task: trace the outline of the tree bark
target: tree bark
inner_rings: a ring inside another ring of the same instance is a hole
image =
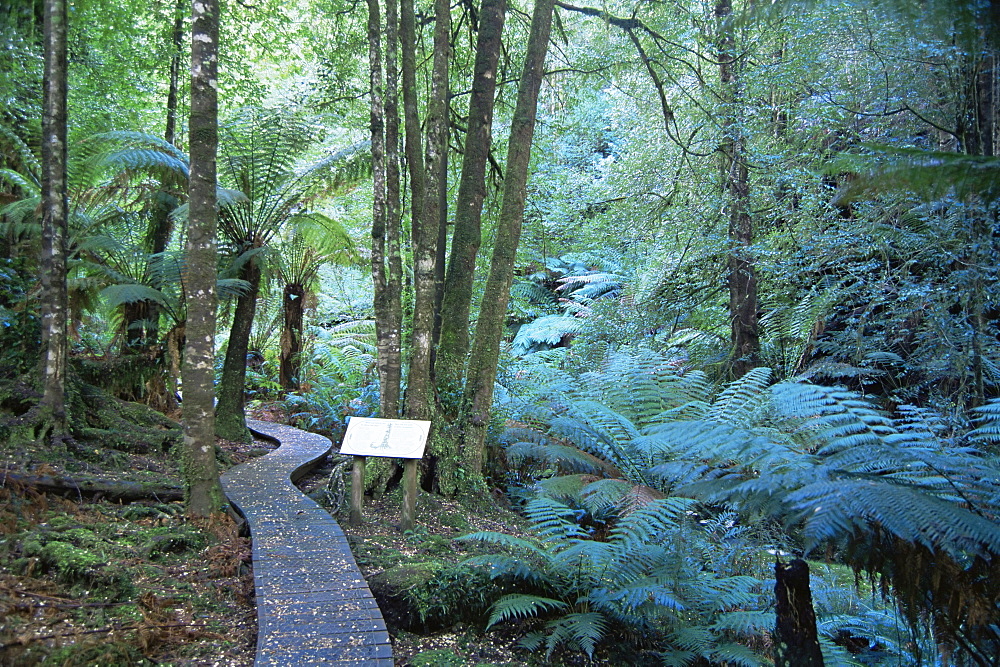
[[[387,418],[395,418],[399,415],[402,374],[402,279],[400,182],[398,72],[397,59],[399,48],[399,16],[397,0],[386,0],[386,87],[385,91],[386,165],[386,245],[388,274],[386,284],[384,342],[379,350],[380,355],[385,354],[385,366],[380,371],[381,403],[381,414]]]
[[[739,377],[758,364],[760,350],[756,267],[752,256],[753,226],[749,211],[749,178],[745,154],[746,150],[740,116],[741,96],[739,71],[743,63],[738,53],[732,20],[732,0],[719,0],[714,11],[719,23],[719,66],[722,106],[722,140],[720,146],[722,187],[728,221],[728,234],[730,245],[727,262],[732,354],[731,369],[733,377]]]
[[[42,357],[41,361],[42,397],[40,404],[51,421],[53,438],[63,437],[68,427],[65,399],[65,389],[67,362],[67,321],[68,315],[66,243],[68,215],[66,168],[67,154],[67,0],[46,0],[44,6],[44,52],[42,169],[42,210],[41,285]]]
[[[300,387],[300,376],[303,326],[304,322],[304,306],[306,291],[302,284],[287,284],[283,291],[282,309],[283,317],[283,327],[280,344],[279,373],[279,382],[282,388],[287,391],[298,391]]]
[[[447,396],[459,393],[469,347],[469,326],[476,260],[481,243],[481,226],[482,208],[486,192],[485,172],[491,147],[491,137],[498,63],[507,0],[483,0],[480,10],[475,63],[469,106],[469,117],[460,180],[455,209],[455,224],[441,310],[441,332],[435,364],[435,379],[440,394]]]
[[[396,24],[397,20],[395,4],[387,8],[387,31],[386,88],[392,88],[391,93],[383,90],[381,37],[382,29],[378,0],[368,0],[369,15],[368,22],[370,77],[370,119],[372,143],[373,175],[372,271],[377,347],[378,352],[377,367],[380,385],[380,413],[386,418],[398,417],[400,379],[401,375],[399,276],[392,276],[392,238],[395,237],[395,254],[398,262],[398,183],[399,179],[398,156],[398,119],[387,120],[389,99],[392,95],[392,116],[398,113],[395,94],[396,78],[395,58]]]
[[[800,559],[795,559],[786,565],[779,562],[775,563],[776,628],[775,667],[822,667],[824,663],[817,635],[816,621],[812,603],[809,581],[809,571],[807,563]]]
[[[184,431],[182,459],[187,511],[191,516],[207,516],[220,511],[225,504],[215,460],[214,417],[214,343],[216,316],[216,274],[217,258],[215,237],[217,226],[216,196],[217,110],[217,70],[219,7],[216,0],[194,0],[193,5],[191,80],[189,211],[184,279],[187,316],[182,378],[184,393],[182,410]]]
[[[257,257],[253,257],[244,264],[239,276],[249,284],[248,290],[237,298],[218,391],[218,403],[215,410],[215,432],[218,437],[233,441],[247,443],[252,442],[252,436],[246,425],[245,404],[246,363],[258,295],[260,290],[261,272]],[[193,338],[188,326],[188,341]]]
[[[434,57],[431,78],[431,92],[428,109],[425,156],[424,160],[422,201],[419,213],[414,212],[412,232],[414,301],[411,350],[406,399],[406,416],[412,419],[430,419],[433,413],[432,356],[436,298],[436,268],[441,209],[440,189],[446,186],[443,168],[447,147],[448,101],[448,72],[450,57],[450,41],[451,21],[449,0],[435,0]]]
[[[520,81],[514,116],[512,120],[497,235],[471,353],[466,389],[466,427],[462,466],[466,475],[473,479],[481,478],[484,465],[486,430],[490,419],[501,337],[503,333],[515,259],[522,226],[531,146],[536,118],[537,103],[551,28],[554,0],[537,0],[533,12],[525,62]]]

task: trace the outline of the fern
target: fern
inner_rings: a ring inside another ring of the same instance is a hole
[[[493,606],[489,620],[487,624],[487,628],[491,627],[497,623],[515,618],[525,618],[534,617],[547,611],[567,609],[568,604],[564,601],[532,595],[516,594],[502,596]]]

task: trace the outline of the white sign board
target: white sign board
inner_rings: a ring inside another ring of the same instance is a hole
[[[350,455],[416,459],[422,458],[431,425],[431,421],[350,417],[340,453]]]

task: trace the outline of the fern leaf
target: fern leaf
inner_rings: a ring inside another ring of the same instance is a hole
[[[719,396],[713,404],[708,414],[708,418],[716,421],[740,425],[748,425],[753,419],[753,415],[761,411],[769,398],[765,390],[770,382],[772,373],[768,367],[758,367],[750,370],[737,380],[731,383]]]
[[[591,454],[571,446],[549,443],[518,442],[509,446],[506,451],[509,460],[515,465],[526,458],[534,459],[548,466],[557,468],[561,472],[565,473],[578,472],[620,477],[621,473],[613,466],[607,462]]]
[[[540,596],[520,594],[512,594],[501,597],[491,608],[491,614],[487,625],[487,629],[500,622],[513,618],[525,618],[534,617],[550,611],[567,609],[569,605],[564,601]]]
[[[161,291],[144,285],[136,284],[117,284],[108,286],[101,291],[101,297],[105,299],[109,306],[113,308],[126,303],[132,303],[142,301],[153,301],[166,307],[167,302]]]
[[[546,642],[546,658],[550,658],[555,649],[561,644],[571,642],[576,644],[586,653],[588,657],[592,657],[597,644],[603,637],[606,631],[607,622],[601,614],[592,612],[578,612],[568,614],[548,624],[547,628],[551,631]]]
[[[577,517],[577,511],[550,498],[540,497],[530,501],[525,508],[525,513],[532,523],[531,530],[545,543],[554,543],[558,544],[569,540],[586,537],[586,532],[569,517]]]
[[[726,643],[715,646],[709,653],[708,657],[716,664],[737,665],[741,667],[761,667],[770,663],[747,646],[735,643]]]

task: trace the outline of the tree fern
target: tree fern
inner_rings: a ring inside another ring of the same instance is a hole
[[[569,605],[564,601],[532,595],[518,594],[502,596],[493,606],[487,627],[491,627],[497,623],[515,618],[527,618],[537,616],[541,613],[549,611],[566,609]]]

